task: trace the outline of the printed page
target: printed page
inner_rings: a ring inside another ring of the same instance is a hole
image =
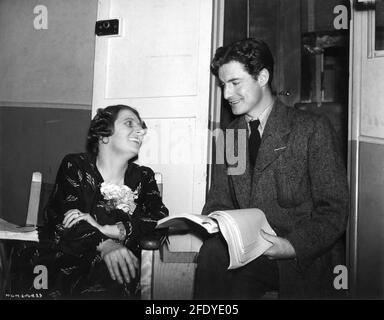
[[[197,214],[179,214],[164,218],[158,221],[156,228],[166,228],[168,227],[174,230],[189,230],[190,226],[189,222],[191,221],[201,226],[206,229],[208,233],[215,233],[219,232],[219,228],[217,222],[208,216]]]
[[[258,209],[254,208],[252,209],[246,209],[219,211],[212,215],[219,222],[220,230],[228,244],[230,259],[229,269],[237,268],[253,260],[265,252],[272,244],[264,239],[260,234],[260,230],[262,229],[266,232],[275,235],[277,235],[270,226],[263,212]]]

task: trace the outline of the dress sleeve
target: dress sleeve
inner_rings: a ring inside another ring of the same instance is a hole
[[[91,175],[81,168],[71,156],[66,156],[62,161],[58,171],[53,191],[49,199],[45,212],[45,225],[40,235],[40,239],[54,239],[56,243],[60,245],[62,250],[76,254],[81,254],[92,248],[96,248],[102,239],[102,234],[95,228],[83,220],[69,229],[64,229],[62,225],[65,213],[71,209],[77,209],[86,213],[86,195],[83,189],[83,178],[89,183],[95,183],[94,179]]]
[[[137,206],[135,211],[129,220],[123,221],[126,231],[126,237],[124,244],[128,247],[136,247],[140,239],[145,236],[154,234],[154,229],[156,225],[157,221],[169,215],[168,209],[163,203],[155,178],[154,172],[148,168],[143,168],[142,175],[142,180],[139,187],[139,195],[137,201]]]
[[[59,167],[54,187],[48,202],[45,213],[45,221],[50,226],[56,226],[62,223],[66,212],[71,209],[78,209],[82,212],[84,205],[84,201],[81,190],[81,186],[82,174],[75,162],[67,155],[62,161]]]

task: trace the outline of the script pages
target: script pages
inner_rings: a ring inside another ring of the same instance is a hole
[[[212,212],[207,216],[196,214],[180,214],[164,218],[158,221],[156,228],[169,228],[169,230],[177,230],[179,231],[191,229],[191,222],[199,225],[212,234],[220,231],[227,242],[230,259],[229,269],[234,269],[243,266],[263,254],[266,250],[272,246],[272,243],[268,242],[261,236],[260,231],[263,230],[269,234],[276,235],[276,234],[269,224],[264,213],[260,209],[254,208],[242,209],[219,211]]]
[[[269,224],[262,210],[254,208],[249,209],[244,209],[220,211],[213,212],[208,216],[218,221],[220,230],[228,245],[230,259],[230,263],[228,269],[236,269],[248,263],[263,254],[272,244],[264,239],[260,233],[261,229],[270,234],[275,235],[276,234]]]
[[[207,232],[211,234],[216,233],[220,231],[217,222],[208,216],[197,214],[179,214],[175,216],[169,216],[162,219],[158,221],[156,228],[168,228],[171,230],[176,230],[180,231],[185,230],[189,230],[191,229],[190,225],[190,221],[195,223],[199,225],[204,228]]]
[[[34,226],[30,226],[22,227],[8,222],[0,218],[0,239],[16,240],[31,241],[37,242],[39,241],[38,236],[38,232]]]

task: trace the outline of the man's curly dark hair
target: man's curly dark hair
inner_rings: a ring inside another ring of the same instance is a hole
[[[96,114],[91,121],[87,136],[86,147],[87,152],[97,156],[99,151],[99,142],[102,137],[108,137],[114,134],[114,124],[121,110],[129,110],[135,114],[145,130],[146,126],[142,120],[137,110],[129,106],[125,105],[113,105],[107,107],[103,109],[102,108],[98,109]]]
[[[216,50],[215,55],[211,63],[211,71],[214,76],[218,77],[219,68],[225,64],[234,61],[241,63],[249,74],[250,74],[256,81],[260,72],[263,68],[267,69],[269,73],[269,79],[268,83],[270,88],[272,88],[274,61],[272,54],[268,46],[264,41],[250,38],[244,40],[238,41],[226,46],[220,47]]]

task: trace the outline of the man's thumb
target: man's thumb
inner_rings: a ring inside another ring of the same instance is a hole
[[[261,236],[266,240],[272,243],[273,243],[273,236],[266,232],[262,229],[260,231]]]

